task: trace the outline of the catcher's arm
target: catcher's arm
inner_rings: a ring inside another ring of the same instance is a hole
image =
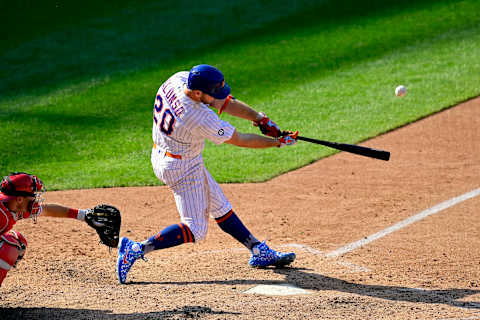
[[[72,218],[80,220],[84,220],[86,212],[89,210],[87,209],[76,209],[63,206],[58,204],[50,203],[46,203],[41,205],[41,216],[49,216],[59,218]]]
[[[121,224],[121,215],[119,210],[114,206],[103,204],[98,205],[91,209],[73,209],[61,205],[48,203],[42,205],[41,215],[61,218],[72,218],[84,221],[97,232],[100,238],[100,242],[110,247],[117,247],[119,239],[119,235]]]

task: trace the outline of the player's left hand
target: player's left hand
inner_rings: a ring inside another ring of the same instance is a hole
[[[288,133],[279,139],[280,143],[281,144],[277,147],[291,146],[296,144],[297,142],[298,131],[293,132],[291,131],[286,131],[283,133]]]
[[[265,135],[276,138],[280,136],[281,135],[281,131],[278,125],[262,112],[258,113],[262,115],[262,119],[261,120],[257,122],[253,122],[253,126],[258,126],[261,132]]]

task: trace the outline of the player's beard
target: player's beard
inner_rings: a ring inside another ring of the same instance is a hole
[[[213,97],[209,95],[204,93],[204,95],[203,93],[200,99],[202,103],[209,105],[211,105],[215,99],[214,97],[213,99]]]

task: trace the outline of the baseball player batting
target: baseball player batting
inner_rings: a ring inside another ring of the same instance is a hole
[[[52,203],[43,203],[44,200],[42,195],[45,190],[43,182],[37,176],[21,172],[16,172],[2,178],[0,189],[0,286],[11,268],[16,266],[19,260],[23,258],[27,245],[27,239],[19,232],[11,230],[16,222],[22,219],[32,218],[36,222],[38,215],[62,218],[72,218],[88,222],[96,220],[95,214],[96,208],[92,209],[75,209]],[[97,232],[105,227],[105,222],[99,221],[94,228]],[[117,238],[115,247],[118,243],[119,226],[118,231],[109,229],[108,235],[116,234]],[[100,218],[104,219],[104,215]]]
[[[209,216],[215,219],[219,227],[238,241],[251,251],[250,267],[284,266],[294,262],[295,253],[280,253],[268,247],[265,241],[261,242],[244,226],[218,184],[205,167],[202,156],[205,138],[216,144],[226,143],[246,148],[264,148],[290,146],[295,144],[298,133],[288,132],[284,137],[279,127],[264,114],[256,111],[230,94],[230,87],[225,83],[223,74],[213,66],[203,64],[195,66],[189,71],[177,72],[161,85],[156,95],[153,111],[153,118],[151,162],[155,175],[172,190],[180,217],[180,223],[168,226],[157,234],[141,242],[136,242],[125,237],[120,239],[116,269],[119,282],[125,284],[128,273],[135,261],[152,251],[176,246],[185,243],[201,241],[206,237]],[[237,117],[252,121],[266,135],[240,133],[229,123],[220,119],[209,106]]]

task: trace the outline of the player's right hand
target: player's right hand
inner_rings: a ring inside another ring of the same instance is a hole
[[[288,133],[279,139],[280,144],[278,147],[290,146],[295,145],[297,141],[298,131],[293,132],[291,131],[286,131],[283,133]]]
[[[258,126],[261,132],[265,135],[272,137],[277,138],[281,135],[281,131],[278,125],[262,112],[258,114],[262,115],[262,119],[257,122],[253,122],[254,126]]]

